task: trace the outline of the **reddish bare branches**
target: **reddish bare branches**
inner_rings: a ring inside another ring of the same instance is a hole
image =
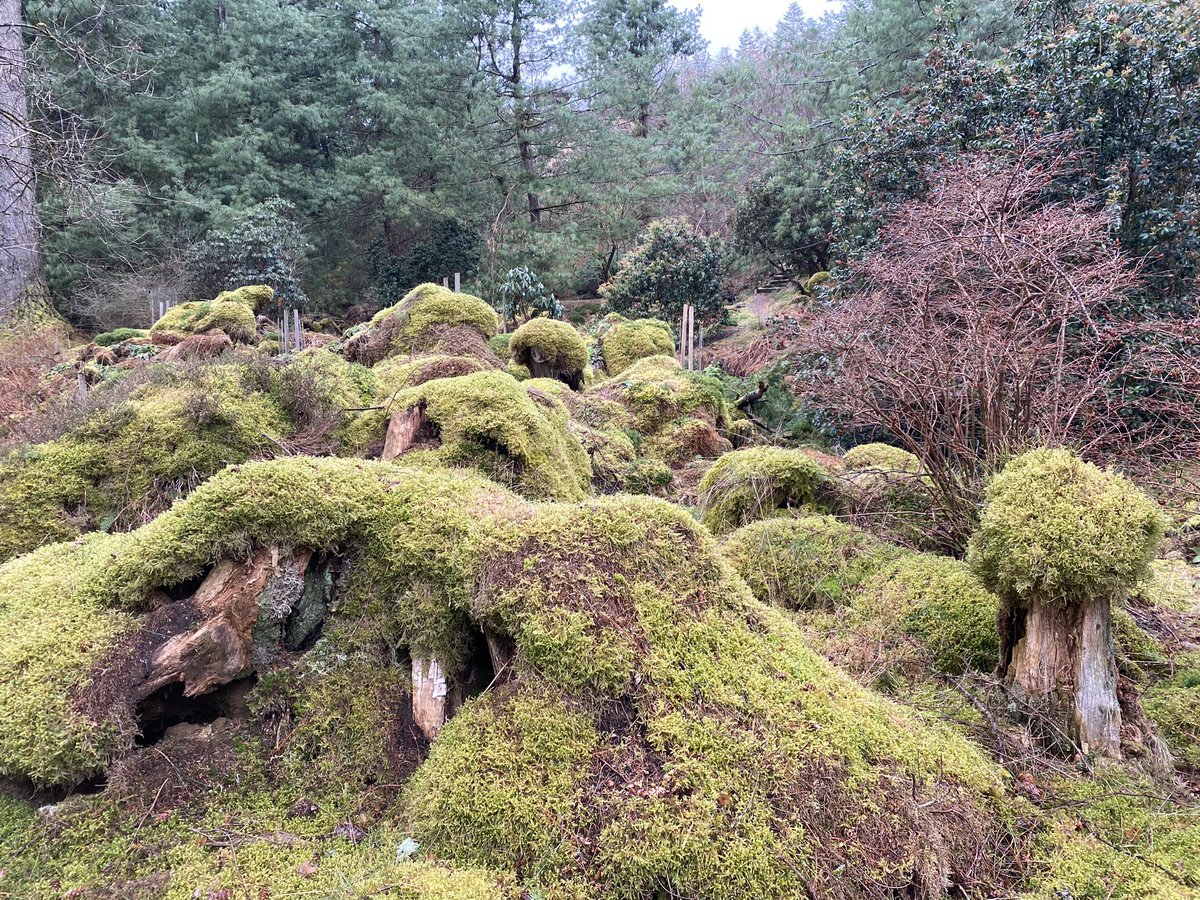
[[[801,340],[816,363],[812,377],[800,386],[809,399],[856,425],[882,429],[921,458],[946,509],[964,535],[970,528],[980,479],[1011,455],[1032,445],[1067,445],[1092,458],[1131,465],[1196,453],[1200,423],[1200,332],[1196,322],[1135,320],[1124,312],[1137,286],[1136,268],[1109,236],[1104,214],[1081,202],[1054,202],[1054,186],[1071,162],[1045,142],[1025,149],[1018,158],[978,153],[935,173],[929,198],[902,206],[882,235],[882,248],[855,266],[850,283],[858,287],[837,296],[816,315]]]

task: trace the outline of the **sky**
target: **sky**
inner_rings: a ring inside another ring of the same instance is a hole
[[[769,32],[787,10],[793,0],[673,0],[673,4],[681,8],[693,9],[699,6],[702,11],[700,27],[703,37],[708,40],[710,52],[717,53],[723,47],[735,49],[743,31],[757,27]],[[796,0],[807,15],[815,17],[838,5],[827,0]]]

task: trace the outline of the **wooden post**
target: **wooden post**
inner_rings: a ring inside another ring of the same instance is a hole
[[[443,281],[443,287],[448,288],[449,286],[449,278],[444,276]]]
[[[302,324],[298,308],[293,310],[294,322],[293,332],[295,343],[295,348],[299,353],[303,348],[303,337]]]
[[[87,387],[84,375],[81,371],[77,375],[77,386],[79,397],[82,400],[86,398],[87,392]]]
[[[289,344],[288,309],[284,306],[283,310],[281,332],[281,355],[288,352]]]
[[[679,340],[678,362],[682,368],[685,364],[686,354],[685,348],[686,344],[687,312],[687,305],[685,304],[682,311],[681,320],[681,326]]]
[[[703,362],[704,338],[704,331],[702,323],[699,329],[698,362],[697,371],[703,371],[704,367]]]
[[[687,371],[692,371],[694,363],[693,357],[694,349],[694,306],[688,304],[685,308],[687,320],[687,334],[686,365]]]
[[[461,292],[461,273],[455,271],[454,276],[454,292]]]

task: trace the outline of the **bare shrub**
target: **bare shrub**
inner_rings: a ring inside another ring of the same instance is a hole
[[[983,479],[1011,456],[1031,446],[1069,446],[1093,460],[1135,467],[1196,454],[1200,413],[1200,335],[1193,322],[1138,320],[1127,308],[1137,285],[1137,267],[1109,235],[1106,214],[1087,203],[1055,201],[1054,186],[1075,162],[1059,152],[1057,142],[1041,142],[1012,155],[974,154],[931,174],[929,198],[903,205],[883,232],[881,249],[854,265],[849,289],[834,295],[819,308],[800,338],[811,371],[797,386],[809,400],[851,425],[882,430],[921,459],[952,542],[961,546],[973,525]]]
[[[159,304],[172,305],[195,298],[191,282],[182,259],[166,259],[158,264],[140,269],[135,272],[107,272],[76,290],[67,313],[83,326],[98,332],[124,327],[137,328],[148,328],[158,317]]]

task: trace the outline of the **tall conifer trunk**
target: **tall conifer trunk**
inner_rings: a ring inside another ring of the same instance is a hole
[[[0,0],[0,322],[10,319],[22,302],[42,293],[43,276],[35,207],[35,180],[32,159],[26,79],[27,72],[20,0]]]

